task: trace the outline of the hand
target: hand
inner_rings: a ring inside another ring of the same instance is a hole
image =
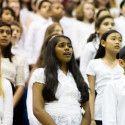
[[[95,120],[91,120],[91,121],[90,125],[96,125],[96,124]]]

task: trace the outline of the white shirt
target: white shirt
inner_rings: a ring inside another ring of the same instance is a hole
[[[107,85],[104,92],[103,105],[102,115],[103,121],[103,125],[125,125],[125,117],[124,119],[125,113],[125,75],[122,75],[120,79],[112,81],[109,85]]]
[[[118,63],[112,70],[107,64],[105,64],[104,60],[103,62],[101,58],[99,59],[97,59],[91,60],[87,68],[86,73],[86,74],[90,75],[95,76],[95,89],[97,93],[97,95],[95,99],[95,103],[94,112],[95,120],[102,120],[102,100],[104,92],[104,90],[106,86],[107,85],[113,80],[119,79],[123,73],[124,72],[122,68],[121,68]]]
[[[11,51],[14,55],[19,55],[17,56],[21,57],[22,60],[24,65],[24,69],[25,77],[24,75],[25,79],[25,83],[26,82],[29,76],[29,66],[27,60],[27,55],[25,51],[20,48],[18,44],[14,45],[16,46],[12,46]]]
[[[115,29],[121,33],[122,37],[122,46],[124,46],[125,44],[125,17],[121,16],[120,17],[115,19],[114,22],[115,20]]]
[[[0,97],[0,125],[12,125],[13,119],[13,97],[11,85],[9,81],[3,78],[2,79],[2,84],[5,96],[4,99],[2,95]]]
[[[9,58],[1,58],[1,70],[3,78],[5,78],[15,85],[17,85],[15,86],[21,85],[25,86],[24,77],[24,65],[20,57],[16,56],[13,56],[12,58],[12,62],[10,62]]]
[[[56,123],[58,125],[62,124],[63,125],[65,124],[70,125],[79,125],[81,124],[82,116],[82,110],[81,110],[79,101],[80,97],[81,96],[79,91],[77,87],[73,77],[71,73],[69,72],[67,73],[67,77],[59,68],[58,73],[58,81],[59,81],[56,93],[55,95],[58,100],[59,101],[48,102],[50,103],[45,102],[45,109],[53,119]],[[37,119],[33,116],[32,92],[32,87],[33,83],[38,82],[42,84],[46,84],[45,83],[44,69],[42,68],[38,68],[40,69],[35,70],[31,78],[28,89],[27,102],[28,117],[30,122],[30,124],[33,120]],[[84,114],[84,111],[83,112]]]
[[[51,24],[52,24],[52,23],[51,19],[49,19],[47,20],[41,17],[41,20],[37,20],[31,23],[29,28],[28,31],[27,37],[25,42],[24,45],[25,51],[27,52],[28,56],[28,64],[35,64],[39,56],[40,52],[43,42],[45,32],[47,27]]]
[[[100,39],[99,38],[95,38],[94,40],[93,38],[93,41],[86,44],[86,45],[82,53],[82,55],[80,59],[80,70],[86,82],[88,83],[87,75],[86,74],[86,70],[89,63],[92,59],[94,59],[95,56],[99,47],[100,41]]]

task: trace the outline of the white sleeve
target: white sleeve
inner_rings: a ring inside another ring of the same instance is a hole
[[[89,63],[94,57],[93,56],[91,44],[87,44],[84,49],[84,50],[80,59],[80,70],[83,76],[87,75],[86,74],[86,70]]]
[[[27,109],[28,117],[30,125],[38,125],[39,122],[36,118],[33,113],[33,103],[32,99],[33,101],[32,94],[32,87],[33,83],[37,82],[41,83],[45,83],[44,80],[44,69],[42,68],[38,68],[40,69],[36,69],[33,73],[30,80],[28,87],[27,98]]]
[[[9,81],[4,79],[5,80],[1,82],[4,82],[3,85],[5,95],[4,102],[4,111],[2,120],[2,124],[0,125],[12,125],[13,119],[13,97],[11,83],[10,85]]]
[[[86,74],[89,75],[95,76],[96,74],[94,67],[95,67],[96,63],[95,64],[95,59],[93,60],[91,60],[88,65],[87,67]]]
[[[28,64],[32,64],[33,51],[34,49],[33,50],[35,41],[34,39],[35,35],[35,32],[38,32],[33,28],[35,28],[34,25],[34,23],[31,23],[29,27],[26,39],[24,43],[24,48],[27,53],[28,57],[27,61],[28,59]]]
[[[110,83],[110,84],[106,86],[104,93],[104,95],[102,105],[102,117],[103,125],[117,125],[116,113],[117,105],[117,100],[115,91],[114,87],[114,83]]]

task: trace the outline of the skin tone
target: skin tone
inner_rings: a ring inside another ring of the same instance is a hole
[[[89,22],[90,19],[94,18],[94,6],[92,4],[88,3],[86,3],[83,8],[84,17],[83,22],[90,24],[90,20]]]
[[[64,13],[64,8],[62,4],[58,2],[57,4],[57,2],[53,4],[52,5],[51,15],[53,22],[58,23],[59,23],[59,20],[63,17]]]
[[[7,22],[10,21],[14,21],[14,18],[11,13],[10,10],[4,10],[4,11],[1,17],[2,20]]]
[[[49,2],[43,2],[43,3],[39,11],[40,15],[45,18],[48,19],[50,16],[50,11],[51,3]]]
[[[45,111],[44,106],[44,99],[41,93],[43,91],[44,85],[45,84],[38,83],[34,83],[33,86],[33,111],[36,117],[42,124],[49,125],[56,125],[56,124],[48,113]],[[73,53],[72,46],[69,40],[67,39],[62,37],[57,43],[55,47],[55,52],[56,56],[60,63],[59,64],[60,69],[62,70],[65,75],[67,75],[68,70],[68,66],[67,65],[70,60],[71,60],[72,54]],[[89,113],[89,103],[87,102],[83,104],[82,105],[82,106],[84,109],[86,113],[85,114],[82,121],[81,125],[89,125],[89,123],[88,119],[90,118]]]
[[[20,10],[20,4],[17,0],[16,2],[14,1],[13,1],[9,3],[9,7],[11,7],[15,13],[16,16],[19,16]]]
[[[63,30],[61,26],[57,25],[56,25],[53,33],[58,33],[56,34],[62,35],[63,34]]]
[[[120,10],[120,12],[125,18],[125,2],[124,4]]]
[[[0,28],[0,45],[2,51],[10,42],[11,38],[11,29],[7,26],[3,26],[1,27]],[[19,86],[16,87],[16,91],[13,97],[13,106],[15,107],[21,98],[23,94],[24,90],[24,86],[19,85]],[[4,58],[3,54],[2,57]]]
[[[114,24],[115,26],[113,19],[111,18],[107,18],[103,20],[99,28],[96,28],[96,32],[98,33],[100,38],[101,38],[102,34],[109,30],[111,30],[115,29]]]
[[[119,64],[124,70],[124,76],[125,74],[125,61],[123,59],[119,59]]]
[[[99,9],[105,8],[107,4],[109,1],[110,0],[97,0],[99,4]]]
[[[21,31],[20,27],[19,27],[15,25],[11,25],[12,33],[11,41],[13,46],[15,45],[18,40],[19,40],[21,35]]]
[[[101,45],[105,48],[105,55],[102,59],[103,62],[104,60],[104,62],[109,68],[114,69],[117,64],[118,64],[118,60],[116,58],[116,54],[120,51],[122,44],[121,40],[122,41],[121,35],[118,33],[112,33],[110,34],[109,34],[105,42],[104,40],[101,41]],[[90,103],[91,119],[91,124],[89,125],[96,125],[95,119],[94,116],[94,110],[95,94],[95,80],[96,76],[88,75],[88,79],[90,88],[90,94],[89,98],[90,97],[89,101]]]

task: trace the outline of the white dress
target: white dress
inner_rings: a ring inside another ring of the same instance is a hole
[[[102,100],[104,92],[104,90],[106,86],[107,85],[113,80],[119,79],[123,73],[124,72],[122,68],[121,68],[118,63],[112,70],[101,58],[99,59],[97,59],[91,60],[87,68],[86,73],[86,74],[90,75],[95,76],[95,89],[97,93],[97,95],[95,99],[95,100],[94,114],[95,120],[102,120]]]
[[[84,113],[84,110],[80,108],[81,104],[79,102],[80,97],[80,93],[78,89],[77,88],[76,84],[71,73],[69,72],[68,71],[67,76],[60,70],[58,70],[58,78],[59,84],[57,88],[56,94],[55,95],[58,100],[59,101],[48,102],[50,103],[45,102],[45,109],[53,119],[56,123],[58,125],[80,125],[82,120],[82,113]],[[32,119],[28,119],[30,120],[28,121],[33,120],[33,113],[32,102],[32,90],[31,90],[33,83],[38,82],[42,84],[46,84],[45,83],[44,69],[42,68],[38,68],[40,69],[35,70],[31,78],[30,83],[28,88],[27,103],[28,114],[28,118],[32,118]]]
[[[2,84],[5,96],[4,99],[2,95],[0,97],[0,125],[12,125],[13,119],[13,97],[11,83],[10,85],[9,81],[3,78],[2,79]]]
[[[125,75],[122,75],[120,79],[112,81],[109,85],[107,85],[104,92],[103,103],[103,109],[102,116],[104,125],[125,125],[125,117],[124,119],[125,113]]]
[[[24,73],[24,66],[23,62],[19,56],[13,56],[12,58],[12,62],[10,62],[9,58],[1,58],[1,70],[3,78],[5,78],[10,81],[10,82],[14,84],[14,86],[16,86],[20,85],[25,86]]]

